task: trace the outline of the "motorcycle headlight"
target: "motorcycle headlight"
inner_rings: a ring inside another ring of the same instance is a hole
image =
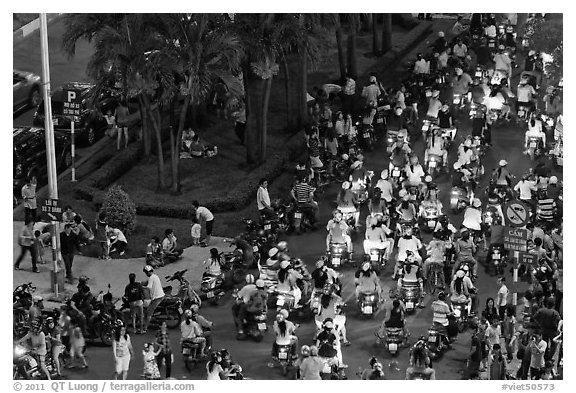
[[[369,296],[365,296],[364,301],[367,302],[373,302],[375,300],[375,296],[373,295],[367,295]]]
[[[23,346],[17,345],[14,348],[14,356],[16,357],[20,357],[26,354],[26,350]]]

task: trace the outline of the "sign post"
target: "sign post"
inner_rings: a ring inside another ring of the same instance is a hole
[[[506,250],[514,252],[513,263],[514,263],[513,270],[513,283],[512,304],[515,308],[517,305],[517,292],[518,272],[521,255],[531,255],[529,254],[525,254],[527,250],[527,245],[528,231],[524,229],[509,227],[505,227],[504,238],[504,247]]]
[[[79,118],[81,110],[81,96],[80,91],[71,89],[64,89],[66,100],[63,104],[63,115],[70,117],[71,137],[71,173],[72,177],[71,181],[74,182],[76,181],[75,174],[75,121]]]

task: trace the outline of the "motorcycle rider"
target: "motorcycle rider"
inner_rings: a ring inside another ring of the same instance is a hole
[[[279,346],[290,345],[291,349],[290,352],[293,360],[298,359],[298,353],[297,349],[298,343],[298,337],[294,334],[297,327],[295,324],[288,320],[289,313],[287,309],[283,309],[278,312],[273,326],[273,330],[276,336],[276,338],[273,344],[272,353],[272,357],[277,357]]]
[[[191,304],[190,310],[192,313],[193,317],[200,326],[201,327],[203,336],[206,340],[206,354],[210,351],[212,347],[212,330],[214,323],[210,321],[203,316],[199,314],[200,305],[196,304]]]
[[[291,196],[296,203],[299,208],[307,209],[311,210],[313,215],[311,218],[313,221],[313,223],[318,222],[319,216],[319,209],[318,204],[313,198],[315,189],[307,183],[307,179],[303,178],[298,178],[295,185],[291,191]]]
[[[546,147],[546,135],[543,131],[542,121],[533,115],[530,120],[528,124],[528,129],[525,133],[525,148],[527,151],[530,149],[529,142],[531,138],[537,138],[541,140],[537,143],[537,147]]]
[[[16,345],[26,345],[38,360],[38,364],[39,368],[44,374],[48,380],[52,380],[50,374],[46,366],[46,358],[47,352],[46,341],[46,337],[42,330],[41,323],[35,319],[31,324],[29,332],[22,338],[16,341]],[[26,375],[26,371],[21,371],[21,375]],[[54,361],[58,361],[56,358]]]
[[[77,312],[76,316],[79,320],[79,326],[82,330],[83,334],[86,334],[88,326],[93,317],[93,304],[95,300],[90,290],[90,287],[87,285],[88,277],[83,275],[79,278],[79,282],[77,286],[78,291],[71,298],[70,306]]]
[[[325,260],[321,259],[316,262],[316,268],[311,274],[313,282],[313,292],[312,297],[317,291],[321,291],[328,284],[332,285],[336,294],[340,294],[339,293],[341,289],[339,280],[340,274],[333,269],[327,266],[324,261]]]
[[[448,154],[445,148],[445,144],[444,139],[442,136],[442,130],[441,128],[451,128],[451,126],[447,127],[442,127],[442,124],[440,128],[436,128],[428,137],[426,143],[426,148],[424,158],[426,165],[429,161],[430,155],[440,156],[442,160],[442,164],[446,169],[448,162]],[[442,112],[440,116],[442,119]]]
[[[433,208],[437,210],[439,216],[442,215],[442,211],[443,205],[438,198],[438,188],[433,184],[429,188],[426,197],[422,201],[419,208],[419,213],[420,217],[423,217],[424,213],[427,209]]]
[[[411,353],[410,365],[406,370],[406,380],[411,380],[418,376],[422,376],[422,379],[431,380],[436,380],[435,370],[429,366],[430,364],[430,359],[428,355],[424,344],[421,344],[414,347]]]
[[[359,270],[356,271],[355,276],[355,294],[357,302],[362,294],[366,294],[375,293],[378,299],[382,298],[381,297],[381,287],[379,278],[373,270],[369,262],[364,262]]]
[[[512,182],[512,175],[507,168],[508,162],[503,159],[499,161],[499,167],[494,171],[493,176],[496,180],[496,185],[502,187],[506,188],[507,192],[510,193],[511,186]]]
[[[280,268],[280,261],[281,263],[279,249],[276,247],[272,247],[268,252],[269,257],[266,262],[264,269],[265,274],[263,278],[276,282],[277,280],[277,272]]]
[[[372,248],[376,248],[384,250],[384,259],[388,260],[389,255],[392,253],[393,241],[386,237],[393,232],[384,224],[379,222],[376,217],[368,217],[369,221],[365,233],[365,239],[363,243],[364,248],[364,252],[367,256]]]
[[[472,147],[472,138],[471,136],[467,136],[463,143],[458,147],[458,158],[457,162],[464,164],[470,164],[470,163],[473,159],[473,157],[475,153],[473,148]]]
[[[476,246],[471,236],[471,232],[465,228],[462,228],[460,232],[462,237],[456,241],[455,246],[456,252],[458,256],[454,267],[453,274],[459,269],[461,264],[468,263],[472,265],[472,277],[474,280],[477,276],[478,263],[474,256],[476,252]]]
[[[413,253],[409,251],[407,255],[405,260],[401,266],[400,277],[397,281],[397,289],[398,293],[401,293],[402,287],[406,284],[410,285],[411,284],[418,283],[420,290],[420,294],[419,301],[417,307],[424,308],[423,302],[424,292],[422,276],[422,270],[419,263],[416,262]]]
[[[403,332],[404,344],[407,344],[408,340],[408,332],[406,328],[405,311],[403,306],[400,300],[396,298],[392,302],[392,307],[387,317],[383,322],[384,328],[398,329],[402,328]]]
[[[439,98],[440,91],[435,89],[432,93],[432,97],[430,99],[428,103],[428,108],[426,114],[426,118],[431,121],[435,123],[437,122],[439,112],[441,109],[443,104],[442,103]],[[424,137],[425,139],[425,134]]]
[[[349,230],[349,226],[343,219],[343,215],[341,211],[337,209],[338,210],[333,211],[333,217],[328,223],[326,229],[328,232],[326,239],[326,248],[328,253],[330,250],[330,244],[344,243],[346,244],[350,260],[352,257],[352,251],[353,253],[351,237],[348,234]]]
[[[432,285],[432,274],[437,271],[438,273],[439,281],[436,285],[440,288],[444,288],[445,283],[443,270],[446,251],[446,246],[444,241],[437,238],[437,233],[434,233],[433,238],[428,245],[426,249],[429,256],[424,262],[423,269],[423,275],[428,285],[429,292],[431,292],[435,289]]]
[[[403,140],[407,135],[407,131],[408,127],[407,120],[403,113],[403,109],[401,106],[397,106],[394,110],[394,114],[393,112],[387,122],[387,130],[391,132],[391,134],[396,134],[397,137],[402,136]]]
[[[146,310],[146,316],[144,326],[143,334],[146,333],[148,326],[149,325],[155,310],[165,297],[165,294],[162,287],[160,279],[154,272],[154,269],[150,265],[146,265],[143,270],[148,279],[147,287],[150,289],[151,299],[150,303]]]
[[[404,235],[399,239],[397,244],[398,250],[395,272],[399,271],[401,261],[405,260],[409,251],[413,253],[416,260],[420,263],[423,261],[420,255],[419,250],[423,247],[420,239],[413,235],[412,227],[408,227],[405,231]],[[396,274],[393,276],[396,277]]]
[[[341,309],[344,305],[342,298],[333,292],[333,286],[329,284],[325,284],[320,300],[320,307],[318,308],[318,312],[315,316],[316,325],[319,331],[322,329],[323,321],[329,318],[334,322],[337,331],[342,338],[342,344],[346,346],[351,345],[347,338],[346,325],[346,316],[341,313]]]
[[[504,45],[499,45],[498,50],[493,56],[494,66],[494,70],[504,72],[506,77],[510,86],[510,79],[512,75],[512,61],[505,50]]]
[[[391,172],[395,166],[403,170],[409,162],[409,155],[412,151],[408,144],[405,141],[403,137],[399,134],[397,138],[396,142],[392,149],[390,154],[390,158],[389,171]]]
[[[405,182],[405,187],[410,187],[417,186],[420,193],[423,191],[423,184],[422,179],[424,178],[425,174],[424,170],[419,162],[418,156],[414,155],[410,158],[410,164],[405,166],[405,171],[407,178]]]
[[[211,276],[215,277],[219,277],[223,276],[222,270],[221,270],[223,261],[222,263],[221,258],[218,249],[214,248],[210,248],[210,258],[202,263],[205,267],[205,272],[203,273],[203,277]]]
[[[462,269],[458,269],[452,281],[450,286],[451,294],[450,300],[452,304],[456,303],[461,304],[470,302],[470,308],[473,313],[476,309],[476,301],[477,299],[475,295],[477,291],[469,277],[466,276],[466,272]]]
[[[264,280],[258,279],[255,284],[257,290],[251,294],[249,299],[246,305],[246,313],[249,314],[267,313],[267,306],[268,294]]]
[[[380,196],[381,199],[385,200],[387,204],[391,203],[393,199],[393,188],[392,183],[388,180],[389,174],[389,169],[384,169],[381,173],[381,179],[378,180],[376,187],[381,191]]]
[[[320,357],[327,359],[333,364],[341,368],[347,368],[347,365],[343,364],[341,350],[340,341],[338,337],[339,333],[335,330],[333,321],[329,318],[327,318],[322,325],[322,331],[316,336],[316,345],[318,348],[318,353]]]
[[[362,190],[367,188],[367,184],[369,181],[368,175],[368,171],[363,167],[363,161],[357,160],[352,164],[351,169],[351,173],[349,179],[351,183],[351,190]]]
[[[535,107],[535,104],[534,100],[537,94],[533,87],[528,82],[527,77],[521,77],[517,90],[517,100],[516,107],[517,109],[522,106],[528,109],[528,111],[533,111]]]
[[[482,228],[482,217],[481,202],[479,198],[474,198],[471,205],[465,209],[463,222],[462,227],[466,228],[472,231],[474,231],[474,235],[479,237],[481,236],[484,242],[485,247],[486,243]]]
[[[300,302],[302,295],[300,288],[296,284],[297,280],[303,278],[303,276],[292,268],[290,261],[285,260],[280,263],[280,269],[278,272],[278,283],[276,288],[279,293],[286,293],[292,295],[294,298],[294,306],[297,308],[301,307]]]
[[[352,213],[354,217],[354,224],[357,228],[359,224],[359,217],[360,213],[357,207],[359,203],[358,199],[357,194],[353,193],[351,189],[351,184],[348,180],[342,183],[342,188],[338,194],[337,198],[337,202],[338,210],[342,213]]]
[[[400,190],[402,191],[399,196],[402,195],[402,202],[399,203],[396,208],[396,212],[398,216],[397,229],[400,233],[401,229],[401,224],[404,223],[415,224],[417,216],[417,211],[415,205],[415,201],[412,201],[409,194],[404,190]]]
[[[431,303],[431,308],[433,311],[433,325],[441,335],[441,339],[446,341],[442,344],[449,345],[449,341],[448,330],[449,323],[448,316],[452,314],[452,312],[449,306],[446,302],[446,294],[443,292],[439,292],[437,300]]]
[[[207,356],[206,345],[206,338],[203,337],[202,329],[196,319],[191,310],[185,310],[184,314],[185,320],[180,324],[181,336],[180,341],[182,346],[185,343],[197,344],[199,348],[198,352],[200,357],[203,358]]]
[[[455,76],[452,81],[451,85],[453,89],[454,97],[459,94],[463,103],[473,81],[469,74],[465,72],[461,68],[455,67]],[[457,104],[460,105],[460,103]]]
[[[254,277],[252,274],[247,274],[245,277],[245,284],[236,294],[236,298],[234,303],[232,306],[232,311],[236,329],[237,329],[237,336],[241,336],[244,334],[243,327],[243,321],[246,315],[246,309],[251,297],[257,290]]]

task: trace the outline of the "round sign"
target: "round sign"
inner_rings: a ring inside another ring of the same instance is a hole
[[[522,227],[526,225],[530,217],[527,206],[522,203],[518,201],[510,201],[504,205],[503,210],[504,215],[509,225],[515,227]]]

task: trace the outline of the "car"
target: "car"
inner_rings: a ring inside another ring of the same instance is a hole
[[[45,132],[44,128],[18,126],[13,128],[13,189],[15,198],[20,198],[21,189],[26,182],[27,178],[34,176],[38,179],[38,184],[45,184],[48,178],[45,136]],[[71,153],[71,145],[69,137],[65,133],[54,131],[55,150],[57,170],[61,171],[71,165],[72,158]]]
[[[36,108],[42,100],[41,91],[41,77],[30,72],[17,70],[13,70],[13,114],[20,110],[28,107],[32,108]]]
[[[65,91],[72,90],[79,92],[81,101],[80,116],[75,116],[75,137],[79,144],[90,145],[94,144],[97,140],[103,136],[108,125],[104,116],[108,110],[114,112],[119,102],[113,93],[102,93],[95,101],[95,106],[90,105],[94,93],[95,85],[90,83],[78,82],[67,82],[53,92],[51,96],[52,113],[54,129],[60,131],[70,134],[71,124],[71,117],[64,114],[65,100],[66,102]],[[39,127],[44,127],[44,107],[43,100],[38,107],[33,120],[33,125]]]

